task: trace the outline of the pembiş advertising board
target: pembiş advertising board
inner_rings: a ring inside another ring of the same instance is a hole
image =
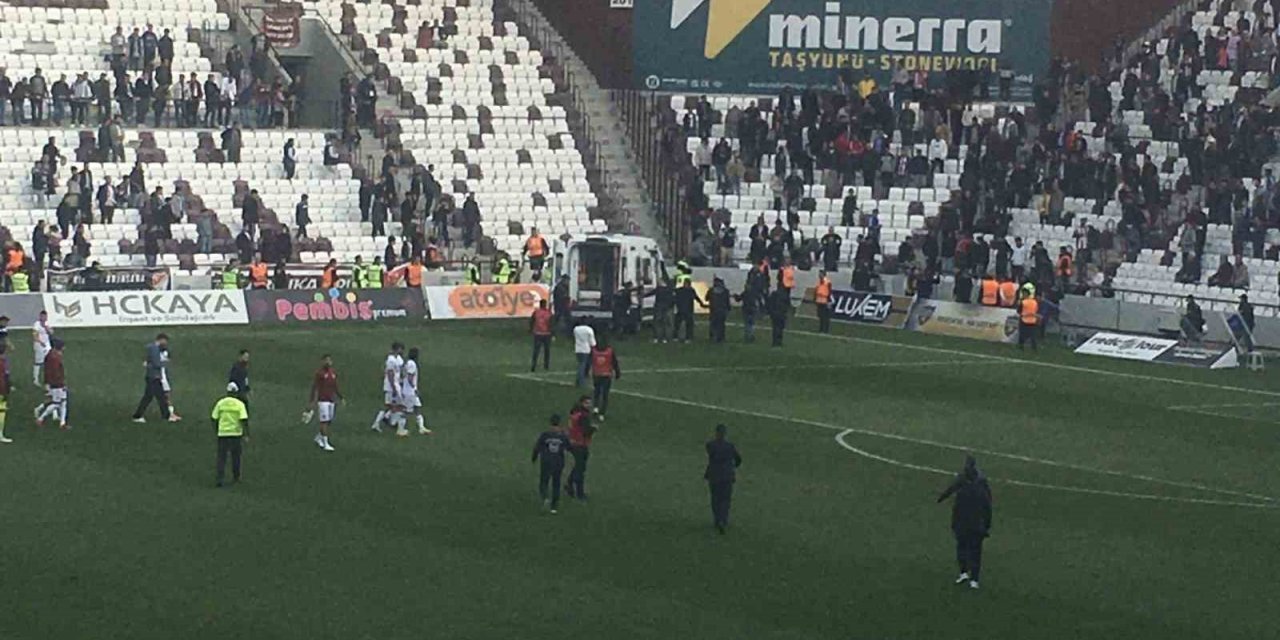
[[[977,71],[995,76],[1006,70],[1014,72],[1014,88],[1022,96],[1049,67],[1050,21],[1054,0],[866,0],[858,3],[823,0],[648,0],[635,4],[633,35],[635,83],[647,90],[749,93],[773,92],[782,87],[834,87],[838,73],[850,73],[855,81],[868,74],[887,87],[895,70],[922,71],[936,78],[951,70]]]
[[[246,292],[249,322],[253,324],[303,324],[326,321],[363,322],[402,318],[425,318],[426,312],[422,291],[416,288],[385,288],[378,289],[291,291],[263,290]]]
[[[528,318],[537,307],[540,300],[550,300],[548,287],[538,284],[512,284],[508,285],[441,286],[430,286],[424,288],[429,314],[432,319],[469,319]]]
[[[996,342],[1013,343],[1017,341],[1018,317],[1012,309],[934,300],[917,300],[909,311],[905,329],[926,333],[975,339]]]
[[[834,288],[831,293],[831,304],[832,318],[837,320],[888,326],[898,328],[902,327],[910,307],[912,298],[875,293],[859,292]]]
[[[50,322],[56,327],[113,327],[136,326],[211,325],[239,325],[248,323],[244,292],[239,290],[208,290],[204,291],[159,291],[48,293],[43,294],[44,306],[49,313]]]

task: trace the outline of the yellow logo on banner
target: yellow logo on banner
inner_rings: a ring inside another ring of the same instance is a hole
[[[672,8],[671,29],[675,29],[685,22],[694,11],[704,4],[710,2],[704,52],[705,58],[714,59],[767,7],[771,0],[672,0]]]

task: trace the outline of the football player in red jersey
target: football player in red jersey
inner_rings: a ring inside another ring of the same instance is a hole
[[[338,377],[329,354],[324,354],[321,359],[321,365],[314,375],[310,393],[310,401],[314,406],[317,413],[319,428],[314,440],[323,451],[335,451],[329,440],[332,422],[335,416],[337,401],[345,401],[339,390]]]

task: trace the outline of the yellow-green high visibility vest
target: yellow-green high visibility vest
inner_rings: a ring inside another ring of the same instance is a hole
[[[383,265],[379,264],[370,264],[364,271],[364,283],[362,286],[368,288],[379,289],[383,287]]]
[[[352,271],[351,288],[355,288],[359,289],[368,287],[367,278],[366,267],[362,265],[354,265]]]
[[[217,422],[218,437],[238,437],[243,435],[243,421],[248,419],[248,413],[245,404],[237,398],[228,396],[221,399],[214,406],[210,417]]]
[[[467,276],[466,280],[468,285],[479,285],[481,282],[481,273],[479,267],[474,264],[469,264],[467,268]]]
[[[30,278],[24,271],[17,271],[11,275],[12,283],[12,290],[16,293],[30,292]]]
[[[511,272],[510,262],[505,258],[503,258],[498,261],[497,267],[494,272],[493,277],[494,284],[509,284]]]
[[[221,285],[223,289],[239,289],[239,276],[237,270],[229,269],[223,272],[221,276]]]

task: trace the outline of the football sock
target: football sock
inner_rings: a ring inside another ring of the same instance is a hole
[[[374,428],[379,425],[387,415],[387,411],[383,410],[378,412],[373,423]]]
[[[33,382],[36,386],[40,386],[40,374],[41,368],[38,364],[33,367]]]
[[[47,405],[42,405],[42,409],[40,415],[39,420],[42,421],[57,414],[57,410],[59,406],[57,403],[51,403]]]
[[[67,422],[67,407],[65,403],[60,403],[57,405],[57,409],[55,413],[57,415],[60,424],[65,426]]]
[[[417,426],[420,430],[425,428],[425,420],[423,415],[420,414],[416,416],[416,422]]]

